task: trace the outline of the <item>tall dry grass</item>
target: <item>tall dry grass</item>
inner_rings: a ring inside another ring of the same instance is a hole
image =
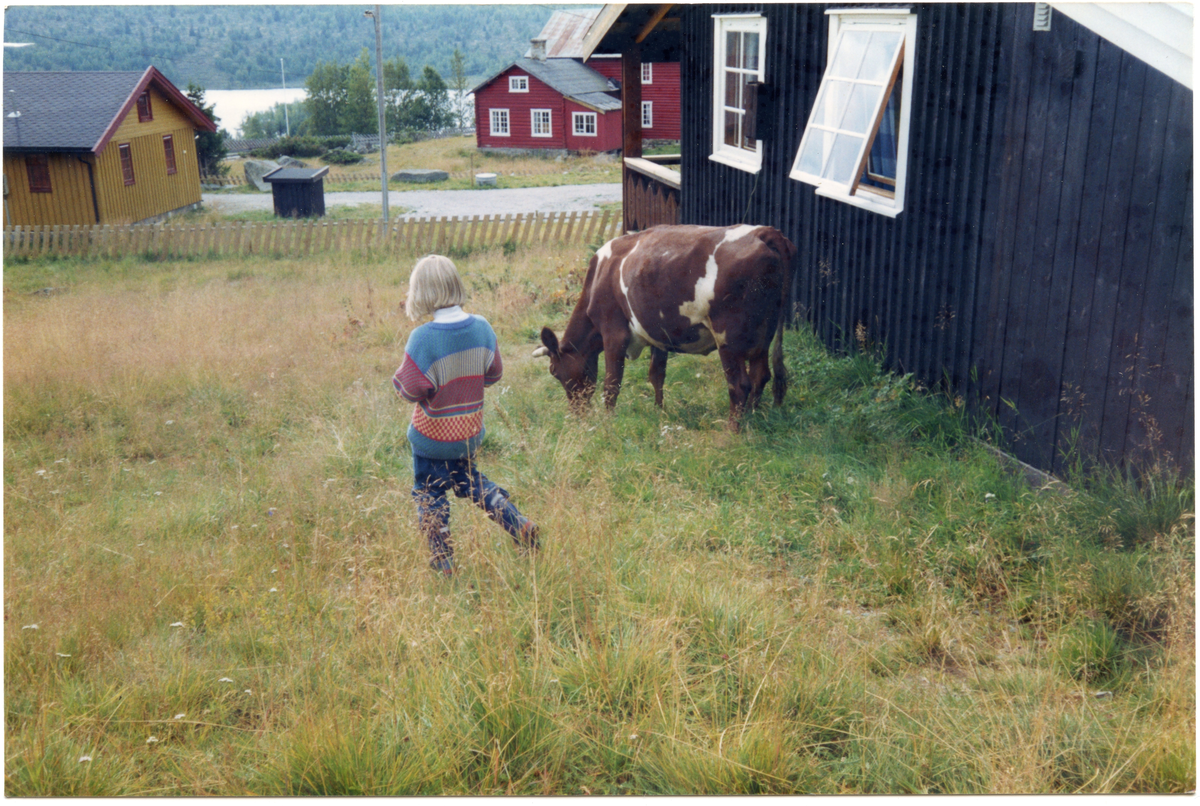
[[[961,414],[860,357],[832,359],[802,332],[787,335],[793,385],[785,408],[763,412],[738,436],[724,430],[725,391],[715,359],[672,358],[663,412],[653,409],[643,362],[633,362],[615,414],[568,415],[561,390],[530,352],[543,323],[562,329],[587,256],[579,249],[535,248],[507,256],[493,250],[459,258],[475,311],[487,315],[500,336],[506,378],[489,392],[483,467],[544,529],[543,555],[528,561],[481,512],[456,503],[452,523],[463,571],[452,581],[431,574],[414,527],[406,410],[388,385],[411,327],[401,311],[412,255],[394,264],[359,255],[303,260],[25,262],[6,266],[4,337],[6,794],[10,796],[584,794],[1180,792],[1195,787],[1194,536],[1188,494],[1137,545],[1119,546],[1104,535],[1135,502],[1121,491],[1031,491],[967,437]],[[13,290],[59,288],[49,297]]]

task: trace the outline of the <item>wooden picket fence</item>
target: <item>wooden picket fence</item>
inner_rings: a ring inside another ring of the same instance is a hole
[[[622,218],[619,212],[569,212],[447,217],[410,217],[397,220],[385,227],[381,221],[328,221],[317,219],[282,220],[264,223],[236,222],[213,224],[172,223],[128,226],[62,226],[4,227],[2,251],[5,256],[58,256],[119,257],[127,255],[152,255],[160,257],[221,257],[258,254],[293,257],[340,251],[389,251],[419,253],[447,252],[508,243],[516,245],[563,243],[585,244],[607,240],[620,234]]]
[[[345,183],[364,182],[381,183],[381,174],[377,172],[363,172],[329,173],[323,179],[324,185],[333,185]],[[202,185],[213,187],[240,187],[249,184],[244,174],[231,174],[223,176],[202,175],[200,181]],[[561,167],[550,162],[551,169],[504,170],[502,175],[516,177],[530,177],[561,173]],[[485,170],[479,167],[474,173],[470,170],[447,171],[449,178],[471,180],[474,174]],[[406,183],[397,181],[388,183],[391,189],[421,189],[421,183]]]

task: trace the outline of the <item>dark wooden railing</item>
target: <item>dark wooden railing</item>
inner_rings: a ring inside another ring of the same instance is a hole
[[[678,171],[666,166],[680,164],[680,155],[668,155],[642,158],[625,158],[624,163],[623,198],[625,232],[641,231],[659,224],[680,224],[679,216],[681,176]]]

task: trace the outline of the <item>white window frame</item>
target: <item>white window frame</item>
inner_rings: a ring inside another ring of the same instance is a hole
[[[589,137],[594,137],[598,136],[598,115],[594,112],[572,112],[573,132],[574,136]]]
[[[511,137],[511,130],[509,109],[505,108],[494,108],[489,110],[489,117],[490,127],[489,132],[490,136],[501,137]],[[498,121],[502,121],[502,126],[498,126]]]
[[[531,109],[531,137],[547,138],[552,137],[552,110],[547,108],[541,108],[537,109]],[[540,130],[539,116],[544,116],[544,131]]]
[[[641,66],[641,83],[644,85],[648,85],[653,83],[653,76],[652,63],[644,62]]]
[[[726,55],[725,48],[726,34],[732,32],[755,33],[759,35],[758,65],[755,71],[755,78],[760,82],[765,81],[765,65],[767,49],[767,19],[760,14],[734,14],[730,15],[713,15],[714,25],[714,35],[712,149],[708,159],[722,164],[752,173],[761,171],[763,147],[762,140],[755,140],[755,148],[751,150],[729,145],[724,142],[725,93]]]
[[[648,129],[653,127],[653,101],[643,101],[641,104],[641,113],[642,129]]]
[[[891,11],[884,9],[827,10],[829,21],[829,43],[827,69],[832,63],[841,34],[846,29],[889,30],[899,28],[904,34],[904,49],[899,80],[901,84],[899,118],[896,135],[897,139],[896,184],[893,197],[875,191],[869,186],[862,184],[852,193],[848,185],[811,176],[798,169],[800,150],[799,146],[789,177],[793,179],[814,185],[816,194],[893,218],[904,210],[905,190],[910,133],[912,94],[917,36],[917,15],[908,11]],[[815,102],[808,122],[817,111]]]
[[[509,77],[509,93],[529,93],[529,80],[527,75],[513,75]]]

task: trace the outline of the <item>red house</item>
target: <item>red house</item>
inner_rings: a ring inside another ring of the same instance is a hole
[[[474,89],[477,145],[480,149],[510,153],[532,150],[547,150],[560,152],[585,151],[601,152],[618,150],[622,147],[621,102],[617,93],[617,83],[576,60],[567,58],[546,58],[522,58]]]
[[[584,40],[602,9],[598,8],[573,8],[567,11],[555,11],[523,58],[478,86],[475,92],[477,147],[493,151],[518,152],[531,150],[574,151],[616,151],[623,145],[620,105],[621,56],[596,55],[584,60]],[[679,62],[643,63],[641,87],[642,138],[646,140],[679,140],[681,128]]]
[[[641,88],[642,136],[644,140],[679,140],[681,135],[680,78],[680,62],[646,62],[641,65],[642,77]],[[595,56],[584,63],[605,76],[619,82],[621,71],[621,60],[619,55],[609,56]]]

